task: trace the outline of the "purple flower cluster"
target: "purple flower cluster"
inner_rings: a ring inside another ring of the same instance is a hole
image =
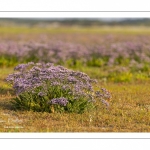
[[[97,81],[90,79],[90,78],[87,74],[77,71],[73,71],[63,67],[64,66],[54,66],[54,64],[50,63],[36,63],[30,62],[27,64],[19,64],[19,65],[15,67],[15,73],[9,75],[6,80],[12,84],[14,89],[15,89],[17,95],[27,91],[31,91],[38,87],[41,87],[42,89],[40,93],[38,95],[42,96],[44,94],[42,93],[47,93],[50,87],[57,86],[66,91],[68,90],[75,95],[86,95],[86,92],[93,92],[92,83]]]
[[[100,91],[94,92],[93,87],[93,83],[96,83],[96,80],[90,79],[90,77],[86,74],[82,72],[70,70],[60,65],[56,66],[54,64],[50,63],[36,63],[30,62],[26,64],[20,64],[14,68],[15,72],[15,73],[9,75],[6,79],[13,87],[18,97],[22,100],[26,107],[30,109],[31,107],[31,103],[28,107],[28,102],[30,104],[32,100],[33,109],[35,109],[39,110],[39,106],[41,110],[44,110],[48,108],[46,105],[57,105],[59,110],[59,105],[63,107],[68,105],[66,104],[70,103],[71,105],[70,104],[68,108],[65,108],[69,111],[75,110],[75,108],[71,109],[69,107],[75,107],[79,107],[77,108],[76,108],[78,112],[82,111],[82,107],[86,107],[86,105],[85,101],[91,104],[97,100],[95,99],[100,99],[102,103],[109,104],[104,100],[106,99],[110,99],[111,97],[110,93],[105,89],[103,88],[101,93]],[[77,106],[76,103],[80,103]],[[75,101],[75,103],[71,102]],[[45,105],[44,107],[42,106]]]
[[[68,102],[68,100],[66,98],[62,97],[58,98],[54,98],[49,101],[48,104],[57,104],[62,106],[66,106]]]

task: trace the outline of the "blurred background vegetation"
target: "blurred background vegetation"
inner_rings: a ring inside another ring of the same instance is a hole
[[[5,25],[7,26],[14,25],[18,25],[37,26],[49,25],[56,26],[77,26],[75,25],[82,26],[105,26],[103,25],[112,26],[132,26],[149,26],[150,24],[150,19],[148,18],[0,18],[0,24],[1,26]]]

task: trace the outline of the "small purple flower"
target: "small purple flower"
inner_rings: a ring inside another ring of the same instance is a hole
[[[68,102],[68,100],[66,98],[62,97],[58,98],[54,98],[49,101],[48,104],[57,104],[62,106],[66,106]]]
[[[68,79],[68,81],[73,83],[77,82],[77,79],[75,77],[69,76]]]
[[[25,68],[26,70],[27,64],[20,64],[14,68],[14,70],[18,70],[23,71]]]
[[[47,95],[45,93],[41,92],[39,92],[38,95],[39,96],[44,97],[42,96]]]
[[[109,106],[109,104],[106,100],[102,99],[101,101],[105,106],[106,104],[107,109]]]

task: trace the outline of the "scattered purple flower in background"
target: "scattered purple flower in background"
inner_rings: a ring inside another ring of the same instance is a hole
[[[150,36],[146,35],[136,36],[130,36],[110,35],[100,35],[90,36],[86,37],[86,44],[85,44],[77,40],[81,38],[78,34],[76,41],[78,42],[71,41],[67,39],[69,37],[57,37],[61,40],[53,40],[48,36],[44,38],[44,42],[42,39],[36,39],[36,43],[34,40],[26,41],[4,40],[0,40],[0,54],[1,56],[5,55],[10,57],[15,56],[18,62],[22,62],[26,59],[31,59],[32,61],[35,57],[35,62],[46,62],[59,63],[65,64],[70,59],[70,65],[76,65],[76,61],[80,61],[82,64],[93,65],[99,65],[92,60],[96,59],[99,60],[99,58],[104,59],[104,65],[108,65],[111,66],[118,63],[118,59],[122,58],[129,59],[131,63],[133,60],[138,64],[143,61],[149,63],[150,61],[150,46],[149,39],[150,41]],[[23,69],[25,66],[20,65],[17,69]],[[41,65],[40,63],[36,65],[38,66]],[[51,65],[50,63],[46,65]],[[129,64],[132,65],[132,63]]]

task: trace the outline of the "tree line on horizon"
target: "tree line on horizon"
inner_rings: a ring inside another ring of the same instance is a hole
[[[81,18],[77,18],[79,19],[73,18],[61,18],[57,19],[47,18],[0,18],[0,24],[1,26],[7,24],[23,25],[23,24],[27,25],[32,26],[40,24],[50,25],[51,24],[55,24],[67,26],[72,26],[76,25],[83,26],[100,26],[107,25],[114,26],[118,25],[125,26],[132,25],[130,26],[140,25],[149,26],[150,24],[150,19],[145,18],[137,19],[133,18],[135,19],[119,19],[115,20],[111,19],[110,21],[109,18],[106,22],[106,20],[101,20],[97,18],[87,18],[89,19]]]

